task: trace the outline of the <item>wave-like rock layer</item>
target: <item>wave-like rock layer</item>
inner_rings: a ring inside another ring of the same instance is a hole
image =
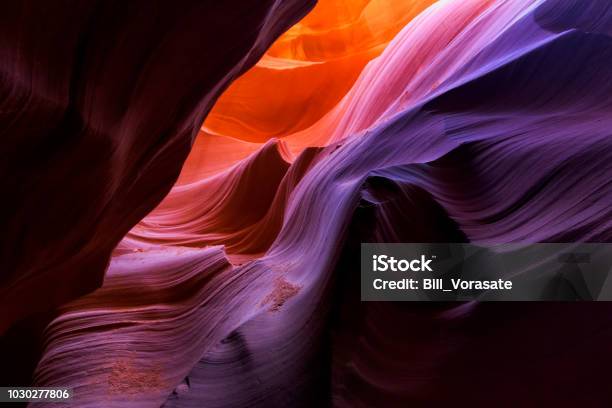
[[[127,233],[127,228],[156,203],[129,195],[111,200],[122,220],[94,218],[107,228],[126,235],[116,248],[101,288],[62,306],[44,331],[44,349],[33,378],[37,386],[69,386],[75,391],[74,407],[150,407],[337,406],[358,407],[474,405],[479,406],[598,406],[609,399],[606,372],[612,357],[607,350],[612,337],[612,306],[605,303],[427,303],[359,302],[359,246],[361,242],[610,242],[612,238],[612,8],[607,0],[479,0],[424,2],[331,0],[285,34],[250,72],[235,82],[204,124],[180,178],[160,204]],[[129,95],[115,96],[128,113],[143,95],[166,100],[153,118],[132,122],[129,129],[144,127],[154,147],[134,147],[157,172],[138,183],[115,172],[115,182],[163,195],[157,176],[171,184],[183,159],[164,155],[180,129],[195,134],[172,112],[179,89],[188,89],[205,113],[214,97],[201,102],[204,89],[195,86],[209,57],[201,46],[173,48],[173,59],[196,53],[187,75],[159,75],[172,98],[157,90],[150,96],[132,79]],[[254,61],[266,42],[305,8],[290,2],[273,4],[263,26],[244,16],[258,31],[259,44],[235,61]],[[88,130],[113,125],[114,134],[123,128],[88,95],[77,97],[99,121],[86,122]],[[67,175],[52,186],[68,195],[78,193],[78,180],[88,180],[87,188],[109,191],[87,172]],[[79,276],[63,275],[61,282],[84,285],[91,278],[82,263]],[[221,15],[243,16],[239,5],[219,6]],[[249,65],[243,62],[222,77],[224,84]],[[126,173],[133,161],[113,161],[109,171],[118,165]],[[155,61],[143,60],[138,72],[156,69]],[[326,75],[343,77],[340,83],[330,87]],[[147,166],[137,166],[137,180],[146,175]],[[86,89],[106,89],[92,79]],[[94,233],[86,243],[101,245]],[[384,21],[402,21],[397,30]],[[67,211],[67,216],[79,221],[78,212]],[[69,267],[66,253],[55,254]],[[130,133],[120,140],[140,140]],[[130,155],[127,147],[112,151]]]
[[[128,231],[160,202],[175,182],[205,115],[221,92],[240,74],[256,63],[271,43],[314,5],[314,0],[230,0],[219,2],[186,1],[179,6],[173,1],[119,3],[104,1],[91,1],[69,4],[44,5],[34,1],[3,3],[0,7],[0,130],[4,136],[0,149],[0,170],[3,194],[0,223],[5,238],[0,249],[0,334],[21,317],[44,311],[93,290],[100,285],[112,250]]]

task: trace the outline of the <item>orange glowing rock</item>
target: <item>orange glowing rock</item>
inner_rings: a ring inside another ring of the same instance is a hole
[[[264,142],[273,137],[283,137],[311,126],[337,104],[353,85],[367,63],[379,55],[396,34],[417,15],[435,1],[431,0],[408,1],[402,0],[322,0],[311,13],[279,38],[256,66],[231,85],[218,101],[202,127],[204,133],[228,136],[251,142]]]

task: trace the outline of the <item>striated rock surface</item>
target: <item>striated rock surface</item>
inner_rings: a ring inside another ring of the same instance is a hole
[[[339,50],[320,50],[327,44],[353,44],[332,28],[340,24],[354,39],[370,18],[384,19],[380,1],[346,3],[339,0],[328,3],[325,10],[346,10],[336,21],[322,11],[281,38],[240,86],[257,96],[257,70],[275,68],[265,73],[285,84],[255,103],[233,88],[215,108],[215,122],[205,123],[178,182],[150,214],[130,230],[116,248],[102,287],[64,306],[46,329],[44,350],[33,377],[37,385],[74,387],[74,406],[154,407],[333,406],[345,407],[440,406],[462,403],[476,406],[569,405],[596,406],[610,397],[604,374],[612,361],[607,345],[612,339],[612,307],[606,303],[427,303],[359,302],[359,246],[361,242],[612,242],[612,36],[612,9],[606,1],[548,0],[474,0],[411,4],[403,28],[392,34],[366,36],[363,55],[369,62],[353,67],[355,77],[326,96],[303,97],[309,83],[320,84],[321,76],[342,72],[323,60],[320,74],[288,73],[282,70],[302,69],[306,55],[332,55]],[[279,113],[304,107],[304,123]],[[276,121],[258,116],[267,106],[279,115]],[[292,63],[271,66],[270,58],[282,56]],[[278,101],[301,101],[291,108]],[[376,53],[373,43],[385,47]]]
[[[16,320],[32,313],[46,311],[100,286],[112,250],[131,227],[157,205],[175,182],[204,117],[220,93],[240,74],[254,64],[277,37],[305,14],[315,3],[310,0],[265,0],[261,1],[186,2],[158,1],[115,2],[111,1],[61,2],[51,5],[33,1],[3,3],[0,8],[0,131],[3,135],[0,151],[0,173],[3,195],[0,225],[5,238],[0,249],[0,332],[4,331]]]

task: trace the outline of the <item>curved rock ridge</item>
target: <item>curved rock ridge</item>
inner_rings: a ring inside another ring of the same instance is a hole
[[[478,406],[493,406],[502,394],[508,406],[536,400],[539,405],[596,405],[609,397],[604,373],[612,359],[605,351],[612,338],[612,307],[606,303],[556,304],[502,304],[458,303],[418,304],[359,302],[359,243],[364,242],[612,242],[612,146],[610,110],[612,102],[612,10],[606,2],[592,2],[588,7],[574,0],[448,1],[436,2],[405,25],[377,59],[372,60],[339,102],[310,126],[260,145],[219,133],[209,142],[222,141],[224,146],[210,147],[202,139],[196,154],[199,163],[213,152],[239,146],[237,155],[220,159],[211,165],[186,162],[189,173],[120,244],[102,288],[66,306],[47,328],[45,349],[35,377],[38,385],[68,384],[79,390],[79,405],[100,406],[111,397],[112,406],[221,407],[254,406],[358,406],[450,405],[458,400]],[[134,398],[121,399],[108,392],[125,377]],[[88,350],[105,350],[104,357]],[[91,377],[79,375],[87,367]]]
[[[281,227],[285,206],[293,189],[308,169],[320,149],[314,148],[305,149],[290,167],[283,157],[284,144],[271,140],[261,150],[222,173],[193,183],[176,186],[156,209],[134,228],[118,246],[117,251],[122,251],[141,248],[156,244],[177,245],[200,247],[208,245],[223,245],[228,253],[253,256],[263,254],[275,238]]]
[[[74,388],[75,398],[71,403],[80,406],[159,406],[201,357],[203,345],[208,341],[205,332],[216,326],[230,323],[225,317],[208,315],[207,311],[215,309],[211,301],[211,291],[217,291],[232,279],[231,267],[219,248],[197,250],[178,248],[153,250],[120,256],[113,258],[102,288],[63,307],[61,316],[48,325],[47,348],[39,364],[35,380],[35,384],[60,384]],[[53,333],[71,333],[69,342]],[[83,347],[71,348],[72,342],[80,343]]]
[[[175,182],[201,123],[217,97],[235,78],[254,64],[277,37],[306,13],[314,4],[314,0],[267,0],[262,1],[185,2],[179,7],[172,1],[148,2],[139,1],[120,6],[112,2],[92,1],[76,5],[62,4],[49,8],[31,1],[0,5],[0,129],[4,137],[0,148],[3,200],[0,221],[5,240],[0,251],[0,307],[4,311],[0,319],[0,334],[16,320],[36,312],[44,312],[100,286],[112,250],[131,227],[158,204]]]

